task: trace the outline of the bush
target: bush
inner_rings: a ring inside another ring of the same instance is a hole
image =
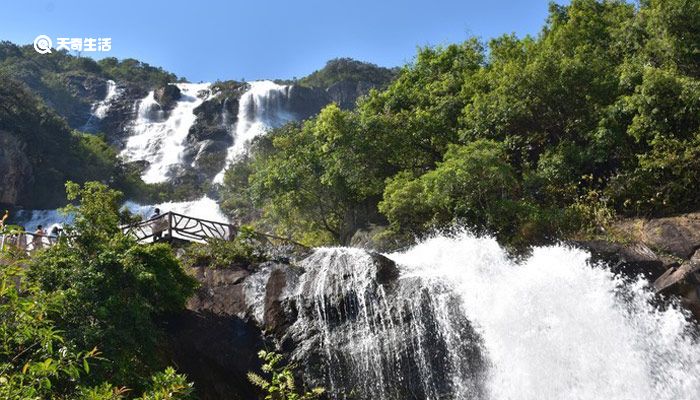
[[[196,243],[188,246],[183,257],[184,265],[192,267],[199,267],[206,266],[212,268],[227,268],[233,266],[241,266],[245,267],[266,260],[266,256],[261,243],[255,239],[255,235],[251,229],[246,227],[241,227],[238,234],[234,239],[230,241],[215,239],[210,240],[205,243]]]
[[[263,373],[269,375],[269,379],[252,372],[247,373],[249,380],[264,391],[266,400],[311,400],[319,398],[325,391],[323,388],[315,388],[308,392],[299,393],[295,383],[294,374],[291,366],[285,366],[281,364],[283,360],[282,355],[272,352],[260,351],[259,356],[264,362],[262,369]]]
[[[66,301],[60,293],[46,293],[26,278],[24,265],[4,255],[0,255],[0,332],[0,399],[28,399],[49,398],[72,393],[76,388],[80,378],[89,372],[89,364],[97,354],[95,350],[84,352],[77,350],[73,344],[65,339],[50,317]]]
[[[62,293],[65,299],[60,308],[51,314],[66,338],[81,348],[98,347],[107,360],[96,365],[91,377],[95,382],[106,376],[114,382],[138,389],[146,387],[145,377],[163,367],[163,361],[158,359],[160,336],[157,318],[184,308],[187,298],[194,293],[196,281],[185,273],[168,244],[139,245],[133,238],[123,235],[118,227],[120,193],[95,182],[89,182],[82,188],[75,184],[67,184],[69,198],[79,201],[77,205],[70,207],[75,216],[74,226],[65,228],[72,243],[61,243],[35,255],[30,261],[30,276],[47,293]]]

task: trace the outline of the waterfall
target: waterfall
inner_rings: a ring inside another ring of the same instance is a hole
[[[117,87],[116,82],[112,80],[107,80],[107,92],[106,96],[103,100],[99,102],[94,105],[92,111],[92,115],[99,119],[103,119],[106,115],[109,110],[112,100],[118,97],[121,92]]]
[[[318,249],[302,266],[307,270],[298,289],[299,318],[292,328],[293,334],[302,337],[314,332],[311,340],[304,339],[296,357],[303,358],[306,375],[326,377],[319,384],[326,387],[333,399],[455,399],[482,398],[483,390],[480,383],[487,368],[480,351],[480,339],[466,317],[458,296],[444,284],[430,284],[417,277],[407,277],[390,286],[381,285],[378,277],[389,271],[382,271],[381,261],[361,249]]]
[[[105,118],[111,106],[113,101],[121,95],[123,90],[117,87],[116,81],[111,80],[107,80],[107,92],[105,98],[97,103],[93,104],[90,115],[84,126],[81,129],[86,132],[93,132],[97,131],[99,127],[98,125],[99,121]]]
[[[278,127],[295,118],[287,109],[287,102],[290,86],[279,85],[271,81],[255,81],[249,83],[249,88],[242,96],[239,102],[239,107],[235,129],[233,133],[233,145],[228,149],[225,168],[215,176],[214,183],[222,183],[225,170],[238,156],[245,153],[246,148],[252,139],[265,133],[271,128]]]
[[[302,264],[306,270],[296,291],[299,317],[290,331],[300,344],[294,356],[314,384],[324,385],[333,399],[553,399],[695,399],[700,391],[700,348],[683,311],[673,307],[661,310],[652,305],[653,296],[644,280],[630,282],[614,275],[606,266],[590,264],[588,252],[560,245],[534,248],[530,256],[516,262],[491,238],[480,238],[467,233],[430,238],[405,251],[386,255],[398,264],[399,276],[393,283],[379,284],[377,258],[360,249],[319,249]]]
[[[186,140],[189,130],[196,118],[193,110],[205,101],[210,94],[209,90],[210,84],[206,83],[199,84],[179,83],[175,85],[181,90],[181,97],[167,116],[155,99],[153,90],[139,103],[137,117],[133,124],[133,134],[128,137],[125,147],[121,154],[123,158],[129,161],[139,161],[144,160],[149,163],[147,168],[142,177],[145,183],[155,183],[167,181],[172,168],[183,164],[183,154],[186,149]]]

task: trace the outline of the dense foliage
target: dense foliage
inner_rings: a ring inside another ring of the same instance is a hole
[[[145,93],[149,89],[177,79],[175,75],[164,70],[133,59],[118,60],[112,57],[96,61],[87,57],[76,57],[65,51],[54,51],[48,54],[38,54],[31,45],[19,46],[4,40],[0,44],[0,73],[9,78],[24,83],[42,98],[46,104],[66,119],[70,126],[76,128],[85,124],[85,115],[90,109],[92,102],[103,99],[105,93],[86,91],[86,87],[98,87],[108,78],[132,85]]]
[[[61,292],[45,292],[26,276],[25,260],[18,260],[18,254],[2,254],[0,260],[0,398],[11,400],[46,399],[113,400],[127,399],[133,392],[125,387],[116,387],[102,380],[106,377],[96,376],[91,367],[104,360],[96,347],[86,352],[79,350],[76,344],[66,339],[50,316],[60,310],[66,300]],[[139,398],[143,400],[188,399],[193,390],[192,384],[186,381],[186,377],[177,373],[170,367],[163,371],[155,373]],[[88,382],[101,382],[95,386],[88,386]]]
[[[89,182],[83,187],[73,183],[67,185],[68,199],[78,203],[69,209],[75,216],[75,221],[57,245],[34,253],[29,260],[21,254],[4,254],[0,266],[0,369],[0,393],[7,393],[6,398],[59,398],[116,399],[142,395],[144,399],[186,398],[192,391],[191,384],[171,369],[164,369],[167,365],[158,319],[183,308],[187,298],[194,292],[196,281],[185,273],[167,244],[140,245],[118,229],[120,193],[96,182]]]
[[[700,208],[700,196],[692,184],[700,179],[700,3],[696,0],[644,0],[637,5],[619,1],[574,0],[567,6],[552,5],[547,22],[538,37],[503,36],[484,43],[472,38],[460,44],[420,49],[414,61],[401,70],[396,80],[384,91],[374,91],[350,113],[331,105],[309,122],[285,126],[255,144],[248,158],[226,172],[224,206],[238,218],[251,220],[308,242],[347,243],[355,230],[370,223],[389,223],[396,234],[416,234],[455,222],[497,233],[504,241],[537,241],[576,230],[595,230],[615,215],[666,215]]]
[[[182,258],[184,266],[191,267],[225,268],[236,266],[247,268],[255,264],[266,260],[268,256],[264,253],[262,244],[256,238],[256,233],[244,226],[239,228],[237,236],[232,240],[212,239],[207,241],[207,243],[193,243],[186,248]]]
[[[305,77],[298,80],[298,84],[311,87],[327,88],[334,84],[342,81],[365,82],[374,84],[379,86],[383,86],[394,78],[397,71],[394,69],[380,67],[374,64],[359,61],[349,58],[337,58],[328,61],[322,69],[317,70]]]
[[[29,207],[44,208],[55,207],[64,203],[63,188],[66,181],[70,180],[82,183],[91,180],[104,181],[131,194],[136,192],[143,184],[135,171],[131,171],[122,164],[118,158],[116,151],[99,136],[84,134],[71,130],[63,119],[49,108],[23,84],[7,77],[0,72],[0,138],[3,144],[0,154],[12,161],[13,166],[7,166],[20,181],[18,185],[21,189],[17,202]]]

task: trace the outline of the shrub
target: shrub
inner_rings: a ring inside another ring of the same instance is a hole
[[[290,365],[285,366],[281,364],[283,359],[282,355],[272,352],[260,351],[259,356],[264,362],[262,369],[263,373],[269,375],[269,379],[252,372],[247,373],[249,380],[264,391],[266,400],[311,400],[319,398],[325,391],[323,388],[314,388],[309,392],[299,393],[295,383],[294,373]]]

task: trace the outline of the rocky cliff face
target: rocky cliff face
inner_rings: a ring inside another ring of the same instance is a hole
[[[459,393],[481,399],[485,394],[482,383],[488,367],[479,336],[460,310],[460,304],[445,287],[428,285],[416,277],[400,277],[398,265],[382,255],[358,249],[320,249],[288,260],[284,257],[257,265],[214,269],[204,266],[194,268],[194,274],[203,285],[188,304],[188,311],[171,322],[171,335],[175,344],[174,362],[196,382],[200,395],[205,399],[255,397],[255,391],[245,379],[245,372],[260,368],[255,352],[263,347],[284,352],[290,361],[298,365],[301,380],[308,386],[324,386],[331,393],[353,393],[358,399],[381,398],[421,399]],[[574,243],[591,251],[593,263],[604,262],[614,271],[632,281],[642,275],[652,282],[660,304],[677,298],[700,320],[700,213],[679,217],[624,222],[622,226],[639,237],[621,243],[599,240]],[[459,389],[447,378],[451,373],[460,383]]]
[[[384,398],[389,394],[394,398],[419,399],[454,392],[448,374],[437,373],[449,369],[458,374],[465,390],[479,398],[482,392],[480,384],[485,370],[477,336],[467,320],[455,308],[449,317],[462,336],[458,342],[449,342],[435,330],[439,324],[433,319],[442,317],[437,308],[448,311],[460,303],[448,299],[444,304],[416,282],[409,279],[398,283],[399,271],[394,262],[381,255],[357,249],[316,250],[296,262],[273,261],[254,266],[232,266],[226,269],[212,269],[205,266],[194,268],[194,274],[203,285],[188,304],[188,312],[170,321],[174,363],[194,380],[202,399],[252,398],[253,389],[245,379],[245,372],[259,369],[256,351],[266,346],[285,352],[291,361],[299,366],[300,379],[305,385],[326,387],[331,393],[350,393],[355,387],[357,398]],[[422,345],[419,350],[404,347],[414,340]],[[382,326],[371,326],[381,321]]]
[[[22,143],[13,135],[7,132],[0,131],[0,171],[4,171],[0,176],[0,205],[10,206],[16,204],[20,199],[26,185],[31,184],[32,169],[24,151]]]

